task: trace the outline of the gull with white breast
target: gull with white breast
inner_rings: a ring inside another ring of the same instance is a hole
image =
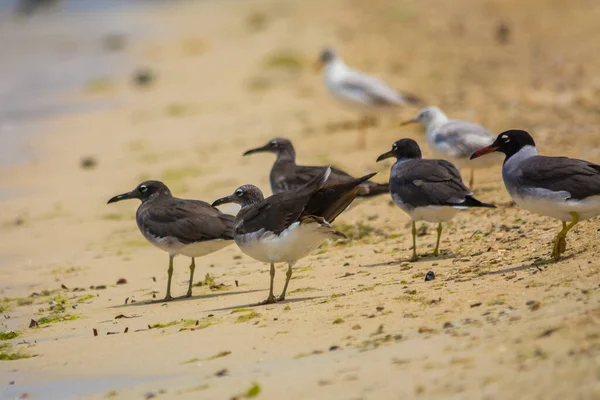
[[[171,295],[171,283],[173,272],[173,258],[179,254],[191,258],[189,283],[186,297],[191,297],[195,265],[195,257],[200,257],[217,251],[233,243],[233,229],[234,217],[223,213],[219,210],[207,203],[199,200],[187,200],[173,197],[168,187],[163,182],[150,180],[141,183],[132,191],[115,196],[109,200],[108,204],[128,199],[140,199],[141,203],[136,212],[136,220],[138,227],[145,239],[155,246],[169,254],[169,260],[167,290],[164,301],[169,301],[173,299]]]
[[[473,193],[466,188],[456,167],[446,160],[436,160],[422,159],[421,151],[417,143],[411,139],[401,139],[393,144],[391,150],[377,157],[378,162],[391,157],[395,157],[397,161],[391,168],[390,179],[390,192],[393,202],[410,216],[412,221],[413,254],[411,260],[415,262],[418,258],[416,250],[416,222],[421,220],[438,223],[436,246],[433,253],[434,257],[439,254],[439,247],[442,230],[442,222],[448,221],[460,210],[476,207],[496,208],[491,204],[483,203],[473,197]]]
[[[416,104],[421,101],[416,96],[408,94],[402,94],[378,78],[354,69],[346,65],[342,59],[330,48],[326,48],[322,52],[316,65],[318,69],[324,68],[324,79],[327,87],[334,98],[359,110],[363,115],[359,123],[358,148],[364,148],[366,144],[366,133],[369,117],[380,112]]]
[[[484,168],[501,161],[500,157],[493,157],[475,161],[470,159],[471,154],[477,150],[492,143],[496,137],[490,131],[480,125],[466,121],[450,119],[440,108],[431,106],[420,110],[417,116],[401,124],[406,125],[413,123],[421,123],[426,129],[426,140],[429,147],[433,152],[435,157],[447,159],[452,162],[460,168],[471,168],[471,174],[468,187],[473,190],[475,169]]]
[[[500,133],[492,144],[476,151],[471,158],[477,158],[490,153],[498,152],[506,154],[502,170],[503,181],[507,190],[517,205],[531,212],[555,218],[561,221],[563,227],[555,239],[552,254],[553,260],[558,261],[566,249],[566,234],[580,221],[600,215],[600,165],[582,160],[565,157],[551,157],[538,155],[534,140],[528,132],[521,130],[511,130]]]
[[[244,185],[236,189],[232,195],[216,200],[213,206],[229,203],[237,203],[242,207],[236,217],[234,227],[234,239],[243,252],[256,260],[270,264],[270,285],[268,298],[261,304],[269,304],[284,300],[294,264],[326,241],[345,238],[344,234],[335,230],[330,224],[355,199],[360,184],[375,174],[370,174],[362,178],[340,184],[324,187],[331,170],[328,168],[308,183],[294,190],[281,192],[265,199],[260,189],[252,185]],[[275,299],[273,291],[276,262],[284,262],[288,264],[285,284],[280,297]]]

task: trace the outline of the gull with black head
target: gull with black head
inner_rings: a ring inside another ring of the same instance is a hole
[[[280,193],[284,191],[294,190],[305,184],[319,175],[328,167],[324,166],[304,166],[296,164],[296,155],[294,147],[290,140],[283,138],[275,138],[263,146],[246,151],[243,156],[252,154],[268,152],[276,154],[276,159],[270,173],[270,183],[273,194]],[[389,185],[376,183],[371,181],[365,181],[359,185],[360,190],[357,197],[371,197],[389,192]],[[331,185],[353,181],[355,178],[345,172],[335,168],[331,167],[331,172],[327,181],[327,185]]]
[[[492,144],[476,151],[471,158],[477,158],[490,153],[499,152],[506,154],[502,170],[503,181],[508,192],[517,205],[531,212],[556,218],[562,222],[563,227],[555,239],[552,254],[553,260],[558,261],[566,249],[566,235],[579,221],[600,215],[600,165],[582,160],[565,157],[551,157],[538,155],[534,140],[528,132],[521,130],[509,130],[500,134]]]
[[[358,148],[364,148],[366,144],[366,134],[369,118],[374,114],[420,103],[420,99],[413,95],[400,93],[378,78],[348,67],[341,58],[331,48],[326,48],[321,53],[316,65],[317,70],[324,68],[324,77],[326,86],[334,98],[359,110],[364,115],[359,123]]]
[[[359,190],[359,185],[373,176],[373,174],[348,182],[329,186],[325,184],[331,172],[331,168],[327,168],[316,177],[304,185],[294,190],[278,193],[265,199],[260,189],[252,185],[244,185],[236,189],[232,195],[216,200],[213,206],[229,203],[241,204],[241,209],[235,218],[234,231],[234,239],[243,252],[256,260],[270,264],[270,285],[268,298],[261,304],[269,304],[284,300],[295,263],[327,240],[333,240],[345,238],[344,234],[335,230],[330,224],[355,198]],[[273,291],[276,262],[284,262],[288,264],[284,288],[279,298],[275,298]]]
[[[414,123],[421,123],[426,129],[426,140],[429,147],[433,152],[435,157],[440,157],[449,160],[460,168],[471,168],[471,174],[468,187],[473,190],[475,169],[484,168],[501,161],[499,157],[491,157],[480,160],[471,160],[470,157],[473,152],[492,143],[496,137],[490,131],[480,125],[466,121],[449,119],[445,113],[437,107],[427,107],[420,110],[417,116],[401,124],[406,125]]]
[[[411,260],[415,262],[418,258],[416,250],[416,221],[423,221],[438,223],[436,246],[433,253],[434,257],[439,254],[439,247],[442,230],[442,222],[448,221],[460,210],[476,207],[496,208],[491,204],[483,203],[473,197],[473,193],[467,189],[462,180],[458,169],[451,163],[445,160],[432,160],[422,159],[421,151],[417,143],[411,139],[401,139],[394,143],[391,150],[379,156],[377,162],[394,156],[397,161],[391,168],[390,179],[390,193],[393,201],[412,218],[413,254]]]
[[[173,299],[171,295],[171,283],[173,272],[173,258],[179,254],[191,258],[189,283],[186,297],[191,297],[195,264],[195,257],[200,257],[217,251],[233,243],[233,229],[234,217],[223,213],[216,208],[205,202],[197,200],[187,200],[173,197],[167,186],[163,182],[150,180],[141,183],[132,191],[115,196],[109,200],[108,204],[128,199],[140,199],[141,203],[136,212],[136,222],[142,234],[150,243],[169,254],[169,259],[167,291],[164,301],[169,301]]]

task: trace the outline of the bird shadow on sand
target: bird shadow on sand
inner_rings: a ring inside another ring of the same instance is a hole
[[[438,256],[428,255],[423,255],[419,257],[416,261],[413,261],[409,258],[407,258],[385,262],[372,264],[360,264],[359,267],[366,268],[371,268],[385,266],[394,265],[398,265],[403,263],[408,262],[412,264],[416,264],[429,261],[430,262],[435,261],[439,261],[453,258],[456,256],[453,254],[443,254]]]
[[[112,308],[120,308],[141,306],[159,304],[169,304],[186,301],[200,300],[205,299],[209,299],[214,297],[236,295],[241,294],[245,294],[257,292],[261,292],[262,290],[255,289],[257,290],[236,291],[222,292],[218,292],[188,297],[180,296],[182,297],[177,297],[170,301],[166,301],[162,299],[158,300],[140,301],[132,302],[134,303],[123,304],[111,307]]]
[[[546,266],[551,265],[557,263],[551,258],[546,258],[542,259],[537,259],[529,264],[513,267],[506,268],[498,270],[486,272],[481,272],[480,276],[491,275],[499,275],[507,273],[523,271],[533,269],[540,272],[544,272]],[[572,254],[570,255],[561,257],[560,261],[570,260],[576,257],[576,254]]]
[[[268,306],[277,306],[281,305],[282,306],[295,303],[324,298],[327,296],[311,296],[309,297],[303,297],[287,299],[276,303],[270,304],[250,303],[233,306],[226,307],[207,310],[209,312],[226,311],[230,311],[242,308],[252,308]]]

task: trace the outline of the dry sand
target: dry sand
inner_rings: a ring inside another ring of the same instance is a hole
[[[309,1],[288,2],[225,1],[186,3],[139,16],[162,28],[165,35],[127,46],[128,57],[156,69],[157,83],[145,90],[134,89],[127,76],[98,90],[70,93],[71,98],[116,100],[123,107],[54,119],[29,145],[36,156],[33,163],[0,169],[1,190],[17,191],[20,195],[1,201],[0,274],[6,328],[22,333],[5,352],[35,355],[27,359],[0,362],[1,396],[11,399],[28,392],[35,398],[135,398],[222,399],[247,396],[268,399],[327,399],[438,398],[471,399],[600,399],[600,276],[598,219],[582,222],[569,235],[566,257],[558,263],[547,263],[559,222],[525,212],[512,205],[501,182],[499,166],[478,174],[476,197],[499,205],[499,209],[463,212],[445,227],[441,256],[408,263],[411,241],[407,216],[384,196],[358,204],[340,217],[337,226],[351,233],[354,240],[323,247],[297,264],[287,301],[276,305],[252,307],[267,296],[268,267],[243,255],[234,245],[197,261],[197,281],[210,274],[221,288],[195,287],[193,298],[167,303],[147,303],[164,294],[168,256],[144,242],[134,223],[135,200],[107,206],[105,201],[149,178],[165,180],[176,196],[209,200],[231,193],[239,184],[254,183],[267,190],[272,155],[241,157],[242,151],[280,135],[294,140],[300,163],[334,164],[356,175],[381,169],[378,180],[385,181],[391,163],[376,164],[374,159],[400,137],[413,137],[424,143],[421,129],[399,129],[396,122],[411,117],[415,109],[384,117],[368,137],[368,149],[356,151],[354,130],[335,128],[356,116],[334,104],[309,66],[323,45],[335,45],[350,64],[377,73],[398,87],[417,93],[455,117],[475,120],[496,131],[517,127],[532,131],[542,153],[568,155],[600,162],[600,40],[598,1],[410,1]],[[174,296],[186,293],[188,259],[175,259]],[[436,232],[430,224],[418,239],[419,254],[432,252]],[[79,317],[30,329],[29,322],[50,315]],[[508,44],[498,44],[496,30],[501,21],[509,26]],[[78,166],[83,156],[95,156],[98,166],[86,171]],[[284,271],[280,266],[276,279],[277,291],[283,285]],[[428,270],[437,273],[434,282],[423,281]],[[149,324],[176,324],[148,329]],[[64,312],[49,311],[62,305]]]

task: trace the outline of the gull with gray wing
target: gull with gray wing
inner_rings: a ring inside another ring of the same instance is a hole
[[[296,164],[296,155],[293,144],[290,140],[283,138],[275,138],[262,147],[252,149],[245,152],[244,156],[257,153],[265,152],[274,153],[276,158],[270,173],[270,177],[271,191],[275,194],[290,190],[294,190],[305,184],[319,175],[328,167],[324,166],[304,166]],[[389,192],[389,185],[376,183],[371,181],[365,181],[359,185],[360,190],[357,197],[370,197]],[[331,172],[326,185],[330,185],[353,181],[355,178],[345,172],[335,168],[331,167]]]
[[[442,230],[442,223],[449,220],[460,210],[476,207],[496,208],[491,204],[483,203],[475,198],[472,193],[466,188],[456,167],[446,160],[430,160],[422,159],[421,151],[417,143],[411,139],[401,139],[393,144],[391,150],[379,156],[377,162],[394,156],[397,161],[392,167],[390,175],[390,193],[393,201],[412,218],[413,253],[411,261],[418,260],[416,249],[416,222],[421,220],[438,223],[436,247],[432,255],[437,256],[439,252],[439,247]]]
[[[498,152],[506,154],[502,170],[503,181],[507,190],[517,205],[527,210],[538,214],[552,217],[562,221],[563,227],[555,239],[552,254],[553,260],[558,261],[566,249],[566,235],[579,221],[600,215],[600,165],[582,160],[565,157],[551,157],[538,155],[534,140],[528,132],[521,130],[509,130],[500,134],[492,144],[473,153],[472,158],[477,158],[490,153]]]
[[[490,144],[494,141],[495,136],[483,126],[466,121],[449,119],[445,113],[437,107],[427,107],[420,110],[417,116],[401,124],[405,125],[413,123],[419,123],[426,127],[426,142],[436,157],[447,159],[452,162],[460,168],[471,168],[469,187],[473,190],[475,169],[484,168],[496,163],[500,163],[500,157],[492,157],[482,160],[470,160],[470,156],[474,151]]]
[[[141,203],[136,212],[136,222],[142,234],[150,243],[169,254],[169,260],[167,290],[164,300],[168,301],[173,299],[171,295],[171,283],[173,272],[173,260],[176,255],[183,255],[191,258],[189,283],[186,297],[191,297],[195,264],[195,257],[200,257],[217,251],[233,243],[233,229],[234,217],[223,213],[219,210],[205,202],[197,200],[186,200],[173,197],[167,186],[159,181],[145,181],[137,186],[134,190],[113,197],[109,200],[108,204],[128,199],[140,199]]]
[[[256,260],[270,264],[270,285],[268,298],[261,304],[268,304],[284,300],[294,264],[326,241],[344,238],[343,234],[335,230],[330,224],[355,198],[359,190],[358,186],[373,176],[373,174],[348,182],[329,186],[324,186],[331,172],[331,168],[326,168],[316,177],[304,185],[294,190],[281,192],[265,199],[260,189],[252,185],[245,185],[237,188],[233,194],[215,201],[213,206],[229,203],[237,203],[242,207],[235,219],[234,230],[234,239],[243,252]],[[284,262],[288,264],[285,284],[281,295],[277,300],[273,293],[276,262]]]
[[[420,103],[420,99],[413,95],[400,93],[378,78],[348,67],[340,57],[331,49],[327,48],[322,51],[316,65],[318,69],[324,68],[324,74],[325,84],[334,98],[359,110],[364,115],[359,123],[358,147],[363,149],[366,145],[366,133],[369,117],[377,113]]]

